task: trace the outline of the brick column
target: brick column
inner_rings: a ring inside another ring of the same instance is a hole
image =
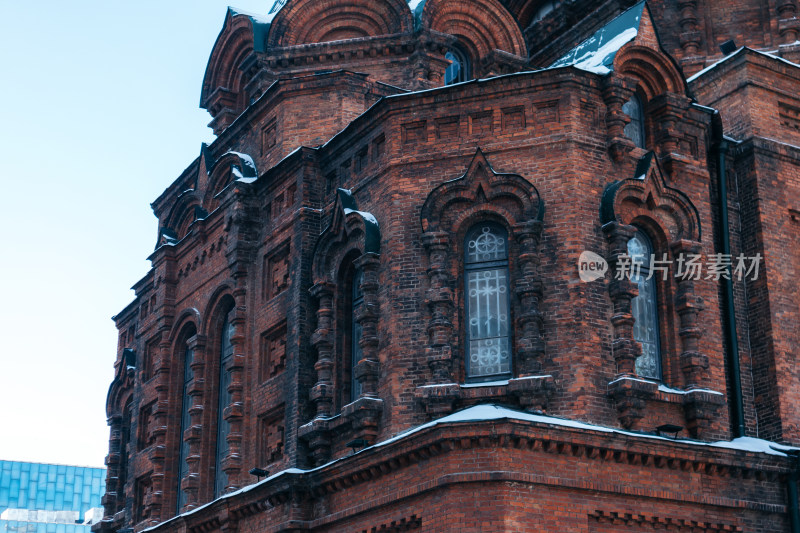
[[[797,11],[796,0],[778,0],[777,5],[777,9],[779,17],[778,26],[779,33],[783,40],[783,44],[792,44],[797,40],[800,33],[800,20],[796,19]]]
[[[204,387],[206,381],[204,375],[206,364],[206,337],[198,334],[187,340],[188,347],[193,350],[193,360],[191,366],[193,374],[193,379],[190,387],[187,392],[190,403],[189,411],[190,421],[189,427],[185,429],[181,438],[190,444],[187,457],[188,475],[181,480],[181,490],[185,491],[187,495],[186,504],[182,511],[186,511],[198,506],[200,486],[202,477],[201,470],[201,461],[203,428],[202,421],[204,410]]]
[[[699,49],[702,42],[702,35],[698,28],[698,17],[697,10],[698,0],[681,0],[677,3],[680,14],[679,24],[681,28],[680,39],[680,44],[683,50],[683,58],[690,58],[698,55]]]
[[[151,434],[155,441],[149,453],[153,466],[153,472],[150,477],[151,481],[150,509],[149,514],[151,524],[156,524],[162,519],[161,512],[163,506],[165,477],[166,447],[166,436],[169,420],[169,398],[170,364],[171,360],[170,353],[171,345],[167,337],[168,327],[162,326],[158,346],[158,359],[152,362],[155,379],[156,401],[152,409],[153,427]]]
[[[374,253],[365,253],[354,262],[356,268],[360,268],[363,273],[361,284],[361,289],[363,296],[363,302],[355,319],[362,328],[362,334],[359,345],[361,349],[361,360],[357,362],[354,374],[360,385],[360,397],[377,397],[377,386],[380,371],[378,353],[378,321],[379,317],[378,290],[379,286],[378,279],[379,256]]]
[[[311,289],[312,296],[318,299],[319,303],[317,311],[317,327],[312,337],[311,343],[317,349],[317,360],[315,367],[317,374],[317,382],[312,388],[310,396],[316,407],[316,417],[330,417],[333,412],[333,370],[334,364],[333,357],[333,305],[334,285],[329,282],[321,282],[314,285]]]
[[[634,426],[643,418],[647,400],[654,397],[658,389],[655,383],[637,379],[630,379],[635,377],[635,361],[641,354],[641,345],[635,341],[633,334],[634,318],[632,314],[631,300],[638,294],[637,286],[626,276],[621,279],[616,279],[617,266],[622,256],[627,254],[627,243],[637,230],[632,226],[613,221],[602,226],[608,242],[608,253],[607,258],[612,278],[608,288],[613,307],[613,314],[611,319],[613,330],[612,353],[617,366],[617,376],[609,385],[609,394],[615,399],[619,422],[623,427],[630,428]]]
[[[682,349],[680,356],[680,366],[683,373],[686,389],[699,388],[708,386],[707,380],[708,356],[699,352],[698,341],[702,336],[702,331],[698,324],[698,313],[704,308],[702,299],[695,295],[694,282],[691,278],[678,276],[676,271],[675,280],[677,285],[676,304],[676,309],[680,319],[679,335],[681,339]],[[671,244],[673,257],[686,256],[700,253],[702,244],[692,241],[680,240]]]
[[[233,334],[231,338],[233,354],[228,364],[231,374],[231,382],[229,388],[231,395],[231,403],[223,410],[223,417],[230,423],[230,430],[227,437],[228,447],[228,454],[222,460],[222,467],[228,479],[228,485],[225,492],[233,491],[238,489],[242,467],[243,413],[243,384],[244,380],[246,313],[246,290],[244,286],[245,276],[236,276],[237,287],[232,291],[235,305],[231,322],[233,329]]]
[[[538,274],[539,258],[538,249],[542,228],[542,222],[534,219],[515,228],[514,234],[519,242],[519,273],[516,283],[515,290],[520,302],[521,313],[517,320],[520,333],[517,341],[518,367],[520,377],[535,375],[541,371],[544,352],[544,343],[542,338],[543,320],[539,307],[539,303],[542,297],[542,284]]]
[[[723,402],[723,396],[708,390],[711,386],[708,374],[709,357],[699,351],[698,341],[702,336],[702,330],[699,324],[698,315],[704,308],[703,300],[695,294],[694,280],[689,277],[684,278],[676,274],[675,279],[677,286],[675,304],[680,320],[679,335],[681,339],[682,349],[680,356],[680,365],[688,392],[684,397],[683,404],[688,432],[695,437],[701,437],[703,432],[709,428]],[[698,242],[687,240],[678,240],[670,245],[674,257],[700,254],[703,246]]]
[[[602,93],[606,108],[607,143],[610,155],[614,161],[620,162],[627,153],[634,147],[634,143],[624,135],[624,128],[630,121],[630,117],[622,111],[622,106],[632,97],[635,86],[635,81],[613,72],[603,79]]]
[[[635,227],[614,222],[609,222],[602,227],[608,242],[608,252],[607,259],[611,276],[611,281],[609,285],[609,292],[613,306],[613,314],[611,319],[613,330],[612,352],[617,366],[617,377],[635,377],[635,362],[641,353],[641,346],[634,340],[633,333],[634,318],[632,314],[631,301],[638,293],[636,286],[627,276],[622,279],[616,279],[617,266],[621,256],[627,255],[627,243],[636,231]]]
[[[429,344],[425,352],[427,360],[432,372],[434,383],[449,383],[453,381],[452,368],[452,351],[451,340],[453,328],[452,319],[455,309],[449,274],[447,270],[447,265],[449,257],[449,234],[445,232],[426,231],[422,236],[422,241],[428,253],[429,259],[428,275],[430,284],[427,294],[426,302],[431,311],[431,319],[428,324]]]
[[[333,355],[333,299],[335,286],[330,281],[323,281],[314,285],[311,289],[312,296],[318,300],[317,317],[317,327],[311,338],[311,343],[317,351],[317,360],[315,367],[317,374],[317,381],[310,391],[310,398],[316,407],[316,415],[313,421],[299,428],[299,436],[307,441],[312,462],[317,465],[322,464],[329,459],[331,451],[331,435],[325,421],[333,415],[333,370],[334,366]]]

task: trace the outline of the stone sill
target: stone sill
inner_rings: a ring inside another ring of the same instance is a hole
[[[531,376],[479,383],[449,383],[425,385],[417,387],[415,395],[418,400],[425,405],[426,411],[430,414],[453,412],[457,403],[472,403],[476,401],[491,400],[507,400],[512,397],[525,407],[529,407],[533,410],[542,410],[543,404],[554,388],[554,380],[552,375],[543,375],[539,376]]]
[[[625,391],[635,393],[654,401],[676,404],[682,404],[693,401],[701,401],[713,404],[724,403],[724,396],[721,392],[709,389],[694,389],[684,390],[672,388],[655,381],[637,377],[623,376],[611,381],[608,385],[609,394],[613,396],[615,392]]]

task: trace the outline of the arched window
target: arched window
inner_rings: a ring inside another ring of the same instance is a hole
[[[361,359],[362,353],[360,342],[362,335],[362,326],[357,320],[359,309],[363,305],[364,297],[361,285],[363,277],[363,271],[360,269],[355,269],[352,280],[351,303],[351,343],[350,380],[351,384],[350,389],[350,401],[355,401],[359,396],[361,392],[360,383],[357,381],[355,373],[356,366]]]
[[[193,326],[184,334],[183,353],[183,379],[181,413],[181,421],[179,437],[179,448],[180,452],[178,476],[178,490],[177,513],[180,513],[182,508],[187,502],[187,495],[181,488],[181,481],[189,474],[188,464],[189,444],[184,438],[185,431],[189,428],[191,423],[190,416],[191,399],[189,393],[194,377],[194,373],[191,366],[194,358],[194,351],[188,342],[189,338],[196,334]]]
[[[478,224],[467,233],[465,241],[465,303],[467,356],[466,361],[466,375],[468,379],[478,381],[507,376],[512,373],[512,364],[510,330],[509,281],[507,231],[498,224],[487,222]]]
[[[632,140],[637,147],[644,148],[645,144],[644,111],[642,102],[638,95],[634,94],[622,107],[622,111],[630,117],[630,122],[625,125],[623,132],[625,136]]]
[[[225,315],[220,331],[219,393],[219,399],[217,413],[217,432],[215,462],[215,476],[214,493],[215,497],[222,495],[228,483],[228,478],[222,468],[222,460],[227,455],[229,448],[227,437],[230,431],[230,422],[224,418],[224,410],[230,404],[232,395],[229,389],[231,382],[231,372],[227,367],[233,355],[233,346],[231,340],[234,330],[231,319],[232,310]]]
[[[446,52],[445,59],[450,61],[450,65],[446,68],[444,79],[445,85],[449,85],[462,82],[470,79],[470,65],[466,54],[458,47],[453,47]]]
[[[631,281],[638,285],[638,296],[631,301],[632,313],[635,320],[634,329],[634,339],[642,345],[642,355],[635,360],[635,368],[637,375],[658,380],[662,379],[658,316],[658,307],[655,277],[651,277],[651,262],[653,255],[653,249],[650,239],[641,230],[637,230],[633,237],[627,242],[628,253],[634,265],[640,265],[632,269]]]

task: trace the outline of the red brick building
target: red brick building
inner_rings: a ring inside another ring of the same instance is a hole
[[[111,430],[104,518],[96,533],[151,529],[160,533],[287,531],[799,531],[797,487],[800,464],[789,445],[800,445],[800,298],[800,66],[796,0],[722,2],[498,0],[279,0],[266,15],[229,11],[208,63],[200,98],[217,136],[152,205],[160,227],[149,274],[134,285],[136,299],[114,318],[121,335],[107,407]]]

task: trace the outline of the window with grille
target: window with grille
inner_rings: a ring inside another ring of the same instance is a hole
[[[465,258],[464,263],[465,291],[466,341],[467,345],[466,374],[468,379],[478,381],[509,376],[512,370],[510,327],[508,248],[507,231],[499,225],[492,223],[481,223],[472,228],[467,234],[465,241]]]

